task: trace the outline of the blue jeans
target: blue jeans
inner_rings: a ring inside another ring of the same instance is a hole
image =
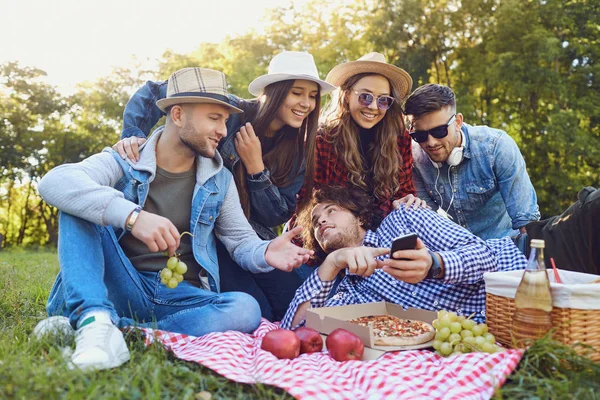
[[[266,273],[260,273],[254,274],[244,270],[233,261],[229,255],[225,247],[217,239],[217,253],[218,257],[221,288],[222,292],[243,292],[252,296],[258,303],[260,307],[262,316],[271,321],[279,321],[283,318],[296,291],[309,275],[300,273],[301,267],[291,272],[286,272],[276,269]]]
[[[102,227],[62,212],[59,218],[59,233],[58,256],[61,269],[49,297],[47,309],[49,315],[63,315],[68,317],[75,328],[80,317],[87,312],[99,310],[109,312],[114,323],[119,327],[132,326],[147,327],[197,336],[212,332],[231,330],[251,333],[260,323],[260,309],[257,302],[248,294],[236,292],[216,293],[201,289],[184,280],[176,289],[169,289],[161,283],[159,273],[137,271],[125,255],[117,240],[112,228]]]

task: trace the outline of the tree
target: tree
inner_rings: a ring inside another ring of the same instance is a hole
[[[43,153],[44,129],[46,124],[56,122],[65,106],[63,101],[54,88],[42,81],[45,73],[39,69],[20,66],[15,62],[0,65],[0,122],[0,173],[0,207],[6,210],[0,221],[0,232],[6,239],[6,243],[23,243],[28,225],[33,214],[30,201],[34,195],[32,183],[37,165],[36,155]],[[21,190],[22,185],[26,186],[24,202],[19,202]]]
[[[492,14],[478,16],[494,23],[477,23],[479,39],[473,46],[457,48],[456,87],[457,93],[467,104],[469,115],[484,123],[503,128],[516,139],[526,160],[531,177],[537,192],[540,207],[546,215],[558,213],[575,200],[574,192],[584,185],[598,185],[600,156],[600,97],[598,78],[600,70],[597,64],[599,52],[597,28],[600,24],[599,5],[591,2],[531,1],[506,0],[491,9]]]

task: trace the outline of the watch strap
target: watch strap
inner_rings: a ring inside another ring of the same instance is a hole
[[[438,257],[434,252],[430,251],[429,252],[432,258],[432,264],[427,274],[426,278],[431,279],[437,279],[441,278],[442,270],[439,258]]]
[[[130,232],[132,229],[142,209],[142,207],[141,206],[137,206],[130,214],[127,219],[125,227],[126,231]]]

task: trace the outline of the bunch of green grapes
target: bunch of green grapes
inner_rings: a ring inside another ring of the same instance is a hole
[[[171,289],[175,288],[184,280],[183,275],[187,272],[188,268],[184,262],[180,260],[180,254],[175,253],[175,255],[171,257],[167,260],[166,267],[160,271],[161,282],[166,286]],[[191,233],[187,232],[181,232],[180,238],[187,234],[192,237],[194,237]],[[168,255],[166,251],[164,255]]]
[[[184,262],[179,259],[179,255],[175,254],[175,256],[170,257],[167,262],[166,267],[160,271],[161,282],[169,288],[173,289],[177,287],[179,283],[183,281],[183,276],[187,271],[187,266]]]
[[[487,353],[494,353],[505,349],[495,344],[495,338],[493,334],[489,333],[487,325],[483,323],[477,324],[477,322],[463,316],[459,316],[454,312],[449,312],[442,310],[438,312],[438,319],[434,320],[432,324],[436,330],[436,335],[432,345],[439,355],[446,356],[479,351]]]

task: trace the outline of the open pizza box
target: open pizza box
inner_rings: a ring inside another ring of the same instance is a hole
[[[362,326],[348,321],[355,318],[373,315],[392,315],[404,319],[423,321],[431,324],[433,320],[437,318],[436,312],[412,308],[405,309],[401,306],[385,302],[370,303],[341,306],[317,308],[311,308],[306,311],[306,326],[316,330],[325,335],[327,335],[338,328],[343,328],[355,334],[361,339],[365,346],[365,350],[363,360],[373,360],[378,358],[387,352],[402,350],[410,350],[427,348],[431,347],[432,341],[417,345],[409,346],[380,346],[374,345],[375,339],[371,327]]]

